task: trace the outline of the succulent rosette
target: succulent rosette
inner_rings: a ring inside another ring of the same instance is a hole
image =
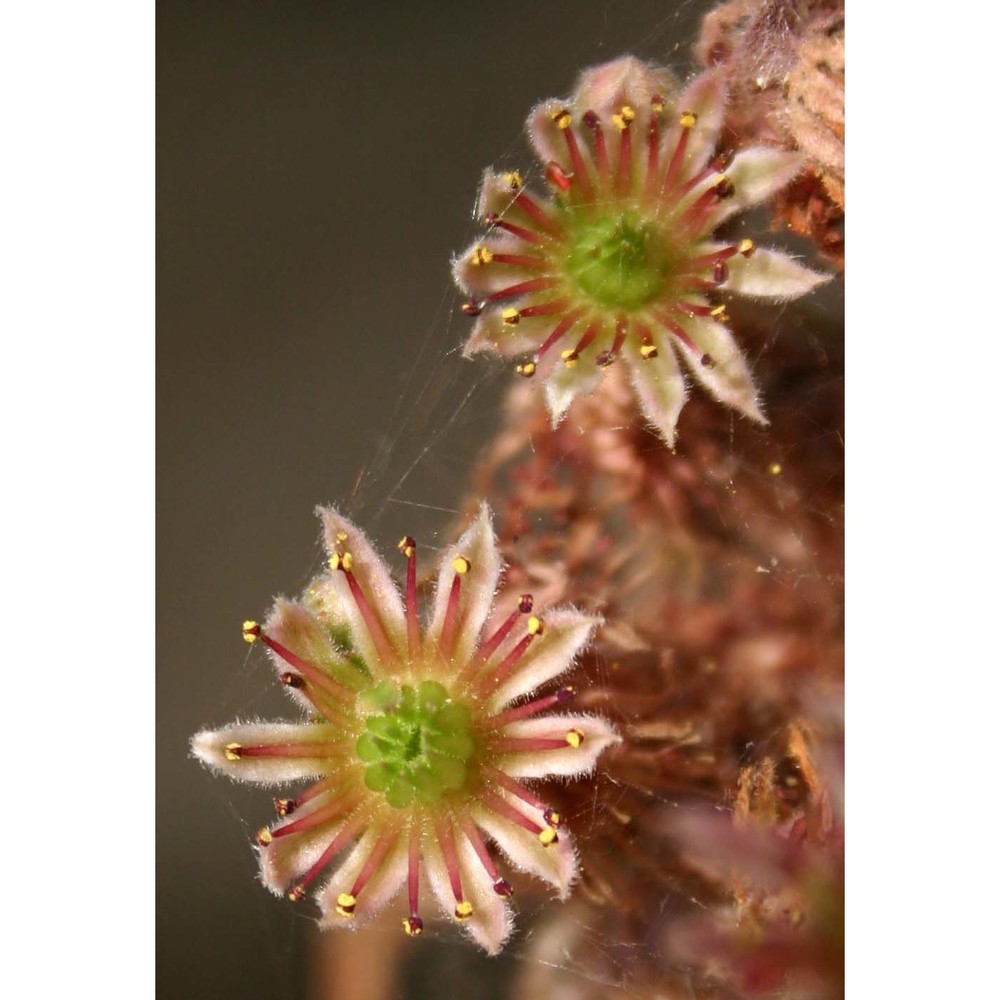
[[[573,840],[534,784],[539,778],[580,776],[592,771],[601,752],[619,738],[601,717],[564,711],[574,689],[556,684],[600,621],[568,607],[539,613],[529,595],[497,592],[503,567],[485,504],[470,527],[442,556],[429,621],[422,624],[418,609],[416,544],[409,536],[398,544],[406,565],[406,584],[401,596],[388,568],[360,529],[333,509],[319,509],[329,563],[299,602],[278,599],[265,623],[245,622],[244,638],[265,644],[283,684],[308,715],[299,722],[240,722],[193,736],[192,753],[211,768],[237,780],[266,784],[313,781],[294,797],[274,800],[279,819],[257,832],[262,880],[269,889],[297,901],[315,890],[325,926],[355,927],[366,922],[400,893],[407,897],[403,928],[411,937],[424,930],[419,905],[427,884],[445,911],[491,954],[499,950],[511,930],[510,885],[497,863],[496,848],[512,866],[548,882],[563,899],[578,873]]]
[[[720,240],[713,233],[732,217],[780,191],[802,169],[799,155],[761,145],[734,152],[718,150],[726,98],[722,73],[712,69],[696,77],[679,95],[670,72],[628,57],[585,71],[571,99],[544,101],[533,110],[526,126],[552,195],[547,198],[530,192],[519,172],[486,171],[475,212],[489,231],[452,261],[455,280],[469,297],[462,310],[477,319],[464,353],[488,351],[519,359],[518,373],[544,380],[546,399],[554,424],[559,423],[576,394],[594,391],[605,367],[621,360],[627,367],[643,413],[671,448],[687,391],[681,363],[712,396],[756,421],[766,423],[748,365],[729,327],[723,294],[779,301],[800,297],[830,278],[807,268],[780,250],[758,247],[752,239]]]

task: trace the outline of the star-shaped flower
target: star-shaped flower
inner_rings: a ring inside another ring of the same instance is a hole
[[[279,599],[265,624],[246,622],[243,636],[266,644],[283,683],[309,715],[305,721],[239,723],[193,736],[192,751],[201,761],[237,780],[268,784],[314,779],[299,795],[275,801],[279,821],[257,832],[263,882],[275,892],[299,900],[326,876],[316,894],[325,926],[357,926],[370,918],[405,888],[408,904],[402,928],[412,936],[424,929],[417,907],[425,877],[441,905],[489,953],[498,951],[511,930],[508,883],[498,867],[491,841],[514,866],[548,881],[564,899],[577,872],[573,840],[533,786],[534,779],[586,775],[617,735],[602,718],[562,711],[574,689],[551,684],[568,669],[600,620],[565,607],[538,614],[529,595],[495,593],[503,569],[485,504],[472,525],[442,557],[430,620],[424,627],[419,618],[415,542],[407,536],[398,545],[406,561],[405,595],[401,598],[389,570],[360,529],[332,509],[320,509],[330,569],[315,580],[300,603]]]
[[[467,356],[484,350],[522,359],[516,370],[524,376],[542,376],[552,421],[558,424],[576,394],[596,388],[603,368],[622,358],[645,416],[671,447],[687,390],[678,358],[714,397],[765,424],[749,368],[729,328],[719,291],[777,301],[797,298],[829,279],[776,250],[760,248],[748,237],[729,242],[713,239],[714,231],[733,216],[779,191],[801,170],[798,155],[762,145],[733,153],[717,152],[726,101],[721,71],[707,71],[693,80],[674,102],[671,73],[632,58],[623,58],[585,72],[569,101],[545,100],[529,115],[528,131],[553,193],[550,200],[528,192],[519,173],[485,172],[476,211],[490,231],[453,261],[455,280],[470,297],[462,311],[479,318],[464,350]]]

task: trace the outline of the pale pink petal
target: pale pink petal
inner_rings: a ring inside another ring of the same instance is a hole
[[[572,164],[565,138],[553,119],[554,115],[569,107],[571,102],[557,99],[548,99],[535,106],[530,113],[527,122],[527,128],[529,139],[543,165],[553,161],[559,164],[565,172],[572,173]],[[579,143],[585,162],[590,163],[590,157],[586,145]],[[574,127],[578,125],[581,112],[572,112]]]
[[[686,385],[673,350],[667,345],[652,358],[641,357],[639,344],[629,337],[624,346],[624,353],[627,360],[631,380],[645,417],[656,429],[670,448],[674,448],[677,421],[686,398]]]
[[[331,582],[339,596],[350,626],[352,643],[375,676],[393,672],[397,668],[400,656],[407,648],[405,617],[401,597],[386,564],[372,546],[363,531],[333,508],[319,507],[316,511],[322,522],[328,556],[349,552],[352,557],[352,572],[371,611],[381,625],[394,656],[386,663],[362,611],[352,593],[347,577],[343,572],[331,570]]]
[[[733,407],[759,423],[766,424],[766,420],[758,405],[756,388],[750,371],[735,339],[727,327],[710,319],[701,317],[685,317],[679,323],[698,349],[694,352],[677,338],[671,338],[698,381],[719,401]],[[711,359],[708,365],[701,361],[706,354]]]
[[[530,355],[544,339],[553,322],[551,317],[524,317],[515,325],[504,324],[500,309],[492,308],[477,317],[473,330],[463,347],[463,356],[468,357],[481,352],[489,352],[507,358]]]
[[[407,878],[408,866],[408,842],[405,833],[397,833],[391,847],[374,872],[367,880],[357,896],[353,916],[347,917],[336,912],[338,896],[349,893],[386,827],[377,825],[368,829],[338,869],[316,896],[322,913],[320,927],[325,928],[355,928],[368,922],[399,894]]]
[[[511,173],[500,173],[488,168],[484,173],[479,192],[474,212],[477,219],[484,222],[489,214],[503,216],[513,205],[516,189],[512,184],[513,178]]]
[[[577,874],[577,858],[572,839],[568,831],[561,828],[557,831],[558,839],[547,846],[543,845],[538,836],[509,819],[482,806],[477,806],[474,812],[474,822],[485,831],[515,867],[539,877],[554,887],[560,899],[566,899]],[[543,828],[549,826],[541,811],[501,790],[497,793],[514,808]]]
[[[710,215],[705,227],[705,232],[710,232],[728,218],[766,200],[781,191],[801,172],[803,160],[800,154],[775,147],[755,146],[739,152],[725,172],[733,184],[734,190],[732,196],[720,202]]]
[[[697,121],[689,133],[682,177],[691,177],[705,166],[718,144],[723,122],[726,96],[724,76],[720,69],[711,69],[701,73],[687,85],[677,100],[677,112],[694,112],[697,116]],[[665,148],[668,153],[675,147],[679,134],[679,127],[670,130]]]
[[[667,102],[677,91],[677,80],[669,70],[630,56],[625,56],[588,69],[581,73],[572,102],[579,115],[593,109],[602,119],[618,112],[623,105],[629,105],[640,115],[651,107],[654,96]],[[642,136],[644,131],[636,130],[636,134]]]
[[[490,613],[502,567],[502,561],[496,545],[489,507],[483,502],[474,521],[457,542],[445,550],[440,563],[432,617],[427,632],[428,642],[431,648],[436,647],[441,638],[453,583],[459,577],[459,597],[457,626],[454,633],[454,646],[449,658],[453,664],[464,664],[470,659],[483,625]],[[469,565],[468,571],[461,575],[457,574],[453,562],[457,559],[466,559]]]
[[[327,848],[343,830],[347,822],[347,817],[339,817],[301,834],[292,834],[274,839],[267,846],[259,848],[261,880],[265,886],[277,895],[283,895],[293,883],[302,878],[319,859]],[[333,795],[323,795],[299,809],[290,817],[274,824],[271,829],[301,818],[319,809],[329,807]],[[344,846],[344,853],[350,848],[352,842],[348,841]],[[336,859],[330,859],[332,865]]]
[[[334,648],[329,629],[301,604],[279,597],[264,624],[265,634],[311,664],[335,682],[334,690],[340,690],[343,704],[353,703],[355,690],[362,674]],[[269,647],[265,647],[279,676],[289,671],[296,672],[296,668]],[[308,711],[314,711],[314,705],[302,690],[287,686],[288,693]]]
[[[557,608],[540,613],[544,627],[542,634],[531,642],[510,676],[497,690],[489,701],[489,712],[496,713],[515,700],[531,694],[543,685],[570,669],[576,656],[586,644],[595,628],[602,624],[602,618],[587,615],[570,608]],[[514,643],[524,634],[515,630],[494,658],[498,663]]]
[[[578,746],[567,745],[564,749],[506,753],[497,758],[496,766],[511,777],[540,778],[552,775],[579,776],[592,772],[601,753],[610,746],[620,742],[620,738],[608,722],[597,716],[566,714],[565,715],[543,716],[509,724],[502,731],[502,737],[561,739],[572,731],[581,738]]]
[[[781,251],[758,247],[749,259],[738,254],[728,262],[729,276],[724,287],[728,291],[745,295],[776,300],[787,300],[800,297],[831,280],[833,275],[820,273],[809,269]]]
[[[463,896],[472,906],[472,915],[460,923],[473,940],[491,955],[498,953],[511,932],[513,925],[510,907],[506,900],[496,893],[484,868],[465,836],[456,828],[455,841]],[[429,882],[443,912],[453,921],[456,901],[441,850],[436,837],[428,836],[425,840],[425,848],[421,859]]]
[[[550,375],[545,383],[545,395],[553,427],[558,427],[576,395],[586,394],[594,390],[600,382],[605,371],[594,362],[592,354],[588,353],[571,366],[560,362],[553,365]]]
[[[508,263],[490,258],[496,254],[506,254],[521,257],[539,257],[538,252],[529,245],[510,234],[499,234],[477,240],[452,259],[452,272],[454,280],[465,293],[476,298],[482,298],[531,279],[545,276],[548,272],[537,268]]]
[[[336,767],[328,755],[328,745],[332,743],[343,744],[343,728],[324,724],[306,723],[301,724],[261,722],[237,723],[219,730],[203,730],[192,737],[190,743],[192,754],[214,771],[222,773],[235,780],[263,784],[276,784],[333,773]],[[312,743],[318,745],[317,756],[240,756],[241,748],[265,746],[304,746],[307,751]]]

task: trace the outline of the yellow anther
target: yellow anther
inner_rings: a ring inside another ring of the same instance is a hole
[[[721,175],[719,181],[715,184],[714,189],[716,196],[723,199],[731,197],[735,191],[735,186],[729,177],[725,175]]]
[[[561,821],[561,817],[559,813],[553,810],[550,810],[545,813],[545,818],[552,827],[556,827],[560,825]]]
[[[510,326],[517,325],[520,319],[521,315],[519,310],[513,307],[507,307],[502,310],[501,315],[503,323]]]
[[[305,886],[299,884],[290,889],[287,895],[290,901],[297,902],[304,898],[306,891]]]
[[[627,105],[623,105],[618,113],[612,116],[612,123],[621,131],[626,130],[634,120],[636,115],[634,109]]]
[[[782,468],[781,464],[777,462],[772,462],[768,468],[769,473],[772,475],[778,475],[782,472]]]
[[[459,555],[452,559],[452,567],[456,574],[462,575],[468,572],[471,568],[471,563],[469,559],[464,556]]]
[[[260,628],[259,623],[253,620],[245,620],[242,625],[242,632],[244,640],[248,643],[252,643],[256,641],[259,636]]]
[[[651,109],[656,115],[663,112],[665,105],[663,98],[656,94],[651,100]]]
[[[355,896],[349,893],[342,893],[337,897],[336,906],[336,912],[340,915],[346,917],[353,917],[357,901]]]
[[[503,175],[504,184],[512,191],[519,191],[523,186],[524,182],[521,174],[516,171],[505,172]]]
[[[738,252],[748,258],[753,254],[756,248],[754,241],[748,238],[743,238],[738,245]]]
[[[550,117],[557,127],[563,130],[568,129],[572,123],[572,115],[568,109],[563,108],[550,113]]]
[[[682,128],[688,129],[693,128],[697,121],[698,117],[696,113],[691,111],[686,110],[681,112],[679,120],[679,123]]]
[[[533,636],[542,634],[544,630],[543,622],[542,619],[532,614],[527,621],[527,633]]]
[[[515,368],[516,373],[524,377],[530,378],[536,373],[537,367],[536,363],[533,361],[529,361],[517,364]]]
[[[571,368],[575,366],[577,362],[578,356],[572,349],[566,349],[561,352],[561,357],[566,367]]]
[[[402,554],[408,558],[415,553],[415,542],[413,538],[409,536],[404,536],[398,543],[398,549]]]
[[[343,543],[347,541],[348,537],[348,533],[342,530],[337,532],[336,537],[338,542]]]
[[[558,842],[558,835],[556,830],[551,827],[545,827],[539,832],[538,837],[540,841],[546,848]]]
[[[584,740],[584,734],[579,730],[574,728],[567,732],[565,738],[568,745],[573,748],[579,748],[582,744]]]
[[[272,836],[267,827],[262,827],[257,831],[255,839],[260,846],[268,846],[272,841]]]
[[[285,798],[279,798],[274,800],[275,811],[278,815],[283,817],[288,815],[294,811],[295,805],[294,800]]]
[[[411,937],[419,936],[423,931],[423,924],[420,918],[408,917],[403,919],[402,923],[405,934]]]
[[[722,304],[711,309],[710,314],[711,317],[719,322],[724,323],[728,322],[729,318],[725,305]]]
[[[241,759],[241,755],[242,745],[237,742],[231,742],[224,747],[226,760],[233,761],[237,761]]]
[[[331,568],[335,570],[339,569],[348,572],[352,570],[353,566],[353,556],[349,551],[342,554],[335,554],[330,561]]]
[[[470,255],[470,263],[474,266],[480,266],[485,265],[491,262],[493,258],[493,254],[491,250],[484,246],[479,246],[474,249]]]
[[[339,554],[335,553],[330,557],[329,564],[331,570],[336,571],[340,568],[341,558]]]
[[[643,344],[640,348],[640,355],[645,360],[650,360],[658,356],[658,348],[653,344]]]
[[[473,908],[471,903],[463,900],[463,901],[457,903],[454,912],[456,920],[467,920],[473,915]]]

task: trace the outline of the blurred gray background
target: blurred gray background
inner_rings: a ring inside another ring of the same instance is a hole
[[[313,907],[276,900],[257,883],[252,832],[269,818],[270,796],[213,778],[186,756],[191,733],[239,717],[287,715],[289,709],[261,654],[241,642],[240,621],[263,615],[274,593],[296,593],[319,564],[314,504],[334,501],[389,547],[405,529],[432,543],[464,490],[465,470],[496,419],[496,400],[512,375],[502,367],[464,362],[455,354],[468,328],[449,278],[448,259],[477,233],[470,215],[481,171],[490,164],[534,167],[521,133],[524,118],[536,99],[568,93],[579,69],[629,51],[673,65],[682,72],[704,4],[623,0],[474,4],[201,2],[157,4],[158,253],[158,364],[157,975],[160,1000],[369,996],[353,973],[330,986],[314,941]],[[408,949],[404,974],[382,996],[503,996],[515,956],[490,961],[452,937],[425,938]],[[359,977],[380,971],[361,962]]]

